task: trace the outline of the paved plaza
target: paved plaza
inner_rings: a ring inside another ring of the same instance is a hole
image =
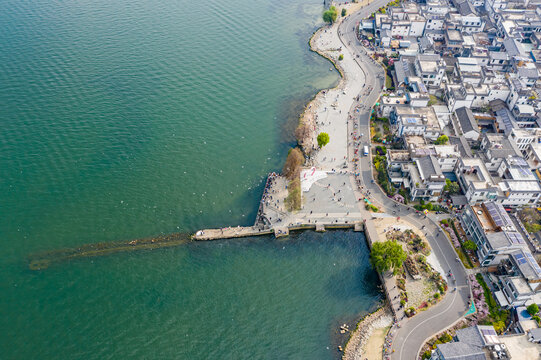
[[[360,211],[353,189],[350,179],[350,175],[346,173],[328,173],[326,178],[321,179],[312,184],[308,192],[302,192],[302,203],[303,209],[299,211],[299,214],[306,214],[311,212],[324,213],[351,213]]]

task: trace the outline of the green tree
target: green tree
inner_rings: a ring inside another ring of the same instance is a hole
[[[528,313],[533,316],[539,312],[539,308],[537,304],[534,303],[530,305],[527,308]]]
[[[476,250],[477,250],[477,245],[471,240],[466,240],[463,245],[464,249],[473,251]]]
[[[339,61],[343,60],[344,58],[343,54],[340,54],[338,58]]]
[[[379,272],[384,272],[392,269],[395,275],[401,267],[407,256],[401,245],[396,241],[389,240],[384,242],[375,242],[371,250],[370,261],[373,267]]]
[[[322,132],[317,137],[318,146],[321,148],[328,144],[330,140],[328,133]]]
[[[456,194],[460,192],[460,187],[457,182],[452,182],[451,180],[447,179],[446,180],[446,184],[444,187],[444,191],[446,191],[450,194]]]
[[[344,17],[345,15],[346,17],[347,11],[344,7],[341,12],[341,16]]]
[[[331,24],[335,22],[338,16],[338,13],[335,7],[333,6],[331,6],[328,10],[323,13],[323,20],[328,23]]]
[[[449,140],[448,136],[446,135],[442,135],[438,137],[438,138],[435,142],[436,145],[445,145]]]

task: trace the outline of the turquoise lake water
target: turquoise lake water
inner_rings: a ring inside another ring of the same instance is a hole
[[[105,358],[224,359],[253,358],[333,358],[335,349],[327,350],[337,324],[373,308],[380,296],[376,289],[377,278],[368,267],[363,235],[338,231],[323,235],[308,232],[283,241],[262,238],[188,245],[164,250],[137,252],[60,264],[42,272],[30,272],[25,261],[28,254],[97,242],[126,240],[176,232],[192,232],[200,228],[253,224],[266,173],[280,170],[289,147],[294,143],[291,133],[303,104],[319,89],[333,86],[339,78],[328,62],[308,50],[308,37],[319,26],[323,2],[311,0],[241,0],[235,3],[212,0],[203,3],[183,0],[135,0],[62,2],[38,0],[5,0],[0,7],[0,287],[0,320],[2,359],[101,359]]]

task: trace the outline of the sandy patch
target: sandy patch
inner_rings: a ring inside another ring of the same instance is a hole
[[[367,341],[364,354],[364,359],[373,360],[379,360],[382,358],[382,354],[385,337],[387,333],[391,326],[387,326],[387,327],[375,329],[374,331]]]

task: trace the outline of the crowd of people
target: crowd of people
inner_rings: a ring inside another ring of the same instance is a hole
[[[256,222],[256,224],[266,226],[271,224],[272,217],[267,218],[265,214],[265,206],[274,205],[277,209],[279,206],[280,200],[272,196],[277,192],[273,188],[279,175],[275,172],[271,172],[267,178],[264,189],[263,194],[258,211]],[[274,220],[278,222],[282,219],[278,218]]]

